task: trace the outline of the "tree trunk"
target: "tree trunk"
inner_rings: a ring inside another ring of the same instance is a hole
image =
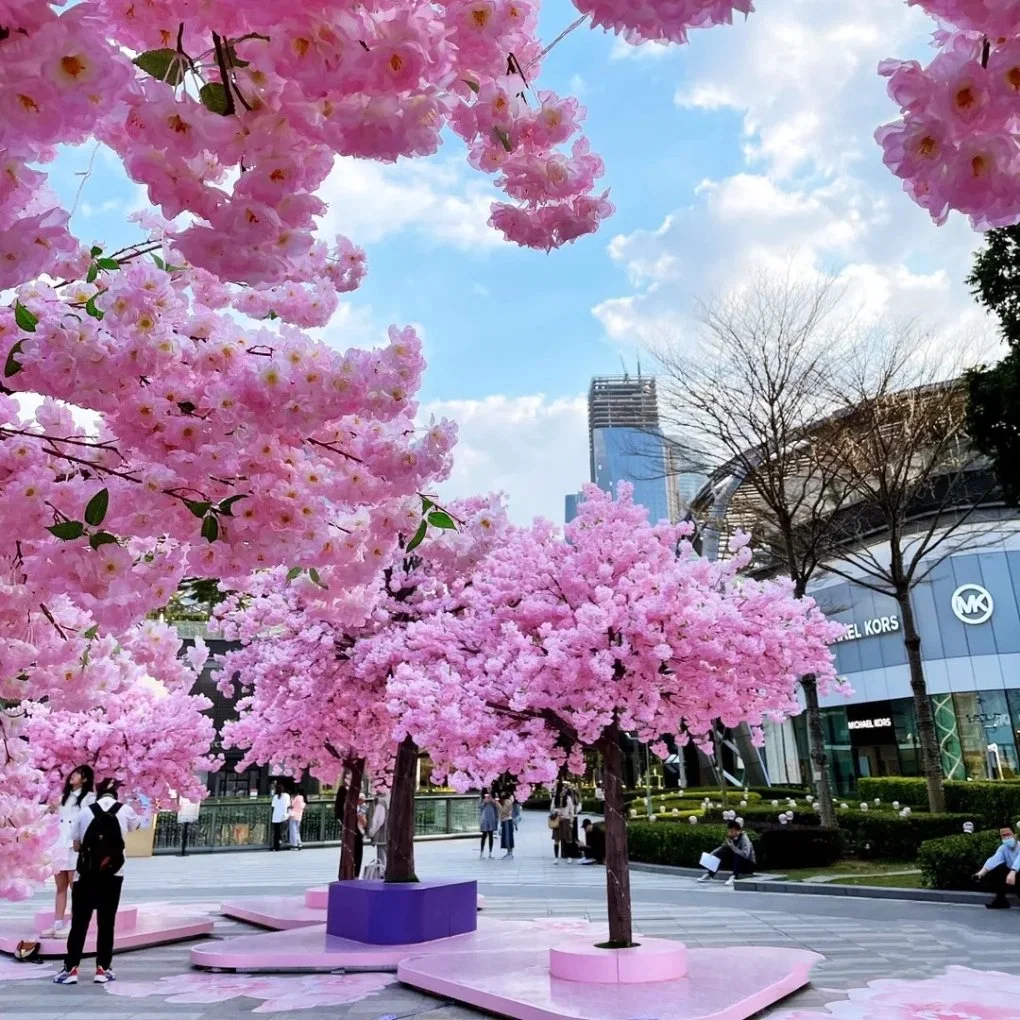
[[[908,661],[915,713],[917,720],[922,769],[927,785],[929,808],[931,812],[945,812],[945,800],[941,759],[932,709],[926,686],[921,653],[921,641],[912,609],[909,588],[897,593],[896,599],[899,606]]]
[[[398,746],[391,789],[387,833],[387,855],[385,881],[389,883],[417,881],[414,865],[414,800],[418,747],[409,735]]]
[[[830,828],[836,827],[837,823],[829,774],[827,756],[825,751],[823,727],[818,695],[817,680],[813,674],[802,676],[801,683],[805,697],[811,778],[820,807],[819,814],[821,825]]]
[[[340,865],[340,880],[352,880],[358,877],[355,871],[355,846],[358,830],[358,801],[361,788],[365,763],[360,757],[348,766],[346,779],[348,784],[345,798],[342,825]]]
[[[627,840],[627,826],[623,793],[623,776],[619,726],[615,721],[605,732],[601,746],[604,774],[605,860],[610,944],[614,947],[627,947],[632,945],[632,915]]]

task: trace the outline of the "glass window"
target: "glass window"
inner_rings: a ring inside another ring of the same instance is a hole
[[[835,792],[840,795],[848,794],[856,785],[856,774],[854,768],[853,754],[851,746],[847,712],[845,708],[831,708],[821,710],[825,747],[830,763],[831,775]]]
[[[917,729],[916,718],[911,697],[890,701],[890,711],[898,745],[900,774],[907,776],[920,775],[922,771],[920,753],[917,738]]]
[[[954,695],[967,775],[974,778],[1016,778],[1019,772],[1015,739],[1005,691],[987,691]]]
[[[955,780],[964,780],[966,775],[958,725],[951,693],[931,696],[930,700],[940,752],[943,773],[946,779]]]

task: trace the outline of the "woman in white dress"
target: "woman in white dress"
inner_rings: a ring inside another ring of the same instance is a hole
[[[70,921],[66,920],[69,896],[77,868],[77,853],[73,848],[73,829],[82,809],[95,802],[93,769],[87,765],[80,765],[66,778],[58,807],[60,819],[60,839],[57,849],[55,880],[56,888],[54,922],[50,929],[42,933],[42,937],[57,938],[66,938],[70,930]]]

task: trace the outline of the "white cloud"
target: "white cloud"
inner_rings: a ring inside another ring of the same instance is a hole
[[[450,162],[428,161],[403,161],[392,166],[347,158],[340,158],[319,193],[329,206],[321,232],[326,235],[338,232],[346,234],[359,244],[378,242],[391,235],[411,231],[430,241],[470,250],[499,246],[502,237],[487,225],[491,202],[498,198],[490,180],[467,167]]]
[[[562,525],[565,497],[588,480],[587,410],[584,396],[552,400],[540,394],[517,397],[495,395],[479,400],[447,400],[430,402],[422,407],[419,420],[428,421],[430,416],[451,418],[458,423],[459,435],[451,478],[440,489],[447,499],[503,490],[508,495],[512,519],[521,525],[540,515]]]
[[[755,266],[791,267],[796,274],[836,273],[846,288],[848,305],[869,316],[913,317],[948,334],[982,332],[987,324],[963,283],[979,238],[959,216],[940,229],[903,193],[900,184],[884,167],[872,132],[897,114],[875,69],[883,56],[911,56],[925,51],[932,24],[918,10],[886,0],[863,0],[855,4],[819,3],[815,0],[784,0],[736,25],[693,34],[684,54],[683,77],[673,96],[678,106],[708,112],[726,109],[741,114],[742,164],[729,177],[703,181],[688,202],[666,215],[660,224],[612,238],[608,254],[627,274],[630,292],[609,296],[592,309],[612,341],[643,342],[684,333],[692,299],[735,287]]]

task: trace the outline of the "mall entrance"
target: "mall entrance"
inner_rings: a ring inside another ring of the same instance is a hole
[[[892,705],[889,701],[847,706],[847,714],[850,749],[856,778],[895,776],[903,774]]]

